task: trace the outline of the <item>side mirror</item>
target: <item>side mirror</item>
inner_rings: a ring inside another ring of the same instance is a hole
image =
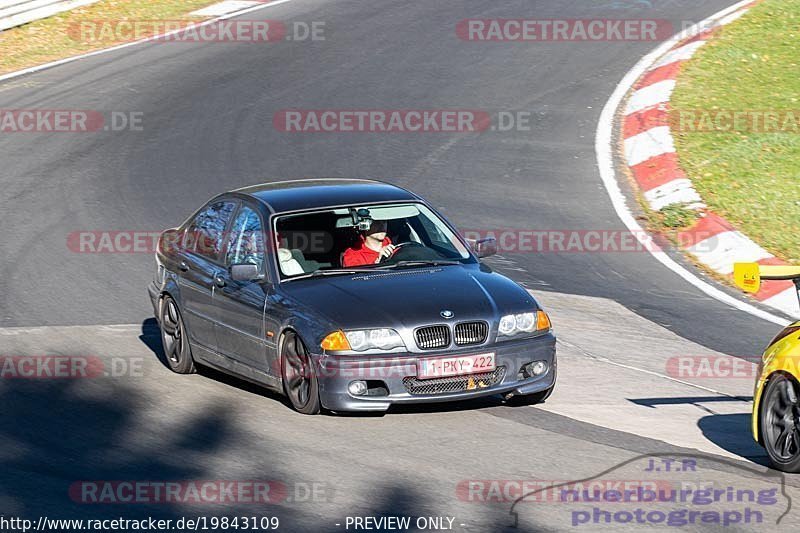
[[[253,264],[235,264],[231,266],[231,278],[235,281],[252,281],[264,278],[260,273],[257,265]]]
[[[476,240],[473,245],[473,249],[478,258],[483,258],[491,256],[497,254],[497,244],[496,239],[492,238],[486,238],[484,239]]]

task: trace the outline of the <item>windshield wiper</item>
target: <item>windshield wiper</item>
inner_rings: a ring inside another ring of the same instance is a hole
[[[322,277],[330,275],[342,275],[357,274],[365,272],[365,269],[330,269],[326,270],[317,270],[313,272],[288,278],[283,281],[291,281],[316,277]]]
[[[405,260],[392,264],[366,267],[357,269],[339,269],[317,270],[313,272],[287,278],[283,281],[291,281],[333,275],[351,275],[367,273],[382,270],[401,268],[406,267],[429,266],[442,266],[457,265],[462,264],[458,261],[446,260]]]
[[[460,262],[451,260],[404,260],[396,263],[378,267],[377,270],[400,268],[405,267],[428,266],[437,266],[460,265]]]

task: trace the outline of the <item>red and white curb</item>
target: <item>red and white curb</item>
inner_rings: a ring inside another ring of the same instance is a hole
[[[670,100],[681,68],[713,35],[716,29],[741,17],[753,6],[753,2],[730,13],[696,35],[681,41],[652,63],[633,86],[623,110],[621,131],[625,161],[650,208],[657,211],[671,205],[679,205],[697,211],[702,215],[694,226],[678,234],[678,245],[708,268],[719,274],[731,276],[735,262],[756,262],[767,265],[785,264],[735,228],[725,219],[710,211],[679,164],[669,120]],[[791,282],[767,281],[755,297],[764,304],[796,316],[800,311],[796,292]]]

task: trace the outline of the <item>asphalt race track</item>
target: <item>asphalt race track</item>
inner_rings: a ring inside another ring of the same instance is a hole
[[[591,18],[670,19],[678,32],[684,21],[700,21],[733,1],[539,0],[402,2],[383,0],[294,0],[243,15],[245,19],[276,19],[286,23],[324,21],[324,40],[265,43],[147,43],[70,63],[0,83],[0,108],[81,109],[142,113],[142,131],[0,134],[0,210],[4,229],[0,245],[0,354],[88,354],[137,362],[137,370],[95,380],[1,380],[0,455],[0,510],[5,515],[63,518],[277,515],[285,531],[345,531],[347,516],[450,516],[455,531],[489,531],[516,530],[637,529],[642,525],[575,525],[571,508],[523,502],[511,513],[514,496],[495,503],[470,502],[458,485],[469,480],[652,479],[640,454],[684,453],[699,460],[698,470],[675,480],[752,488],[766,486],[765,453],[749,439],[750,380],[677,381],[665,375],[668,358],[683,355],[753,357],[778,327],[711,299],[643,252],[563,253],[503,253],[487,262],[534,292],[551,312],[559,340],[559,384],[553,397],[538,407],[510,408],[493,399],[465,405],[398,410],[381,417],[307,417],[294,413],[276,396],[212,372],[180,377],[165,369],[145,287],[154,273],[151,253],[76,254],[66,242],[77,231],[156,231],[177,225],[213,194],[249,184],[307,176],[353,176],[377,178],[405,186],[427,198],[463,229],[624,230],[598,175],[594,146],[597,122],[603,106],[624,74],[658,42],[465,42],[455,34],[458,20],[488,18],[587,19]],[[530,114],[530,129],[473,133],[286,133],[273,127],[274,114],[287,109],[467,109]],[[273,505],[91,505],[75,501],[68,489],[79,480],[190,480],[270,479],[289,486],[289,498]],[[786,506],[785,499],[766,509],[764,523],[772,526]],[[315,483],[322,488],[318,499],[297,494]],[[787,477],[784,495],[798,492],[800,479]],[[687,525],[688,530],[732,530],[717,524]],[[793,510],[778,527],[796,527],[800,520]],[[702,278],[707,277],[676,255],[677,259]]]

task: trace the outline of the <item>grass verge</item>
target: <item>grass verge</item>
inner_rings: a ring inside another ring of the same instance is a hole
[[[784,259],[795,262],[800,260],[800,108],[800,0],[764,0],[739,20],[721,29],[683,68],[671,101],[673,132],[680,161],[705,203],[769,251]]]
[[[116,45],[127,41],[121,32],[101,34],[97,33],[98,38],[88,39],[82,38],[78,29],[81,23],[113,22],[122,21],[200,21],[204,19],[188,16],[190,12],[215,3],[220,0],[102,0],[93,4],[65,12],[12,29],[0,33],[0,74],[11,72],[51,61]],[[152,35],[153,32],[145,30],[142,36]]]

